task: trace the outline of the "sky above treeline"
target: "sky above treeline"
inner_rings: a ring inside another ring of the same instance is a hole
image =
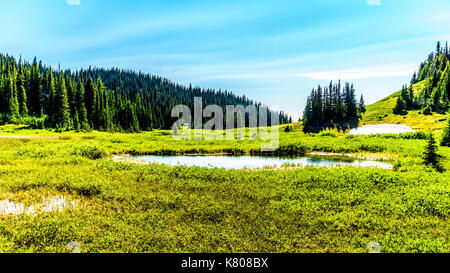
[[[90,66],[126,68],[162,76],[179,83],[232,91],[286,112],[297,119],[301,115],[307,96],[315,86],[339,80],[353,82],[359,93],[363,93],[367,103],[372,103],[399,89],[410,80],[412,74],[435,47],[438,40],[444,41],[450,38],[450,0],[421,1],[417,0],[317,0],[267,1],[263,0],[189,1],[154,0],[150,1],[78,0],[53,0],[43,1],[21,0],[9,1],[1,0],[2,13],[0,20],[2,27],[0,42],[0,52],[31,60],[35,57],[55,67],[78,69]]]

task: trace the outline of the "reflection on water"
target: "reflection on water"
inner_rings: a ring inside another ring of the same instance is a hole
[[[246,168],[250,169],[268,167],[280,167],[284,165],[306,166],[310,165],[321,166],[346,166],[369,167],[376,167],[386,169],[392,169],[392,165],[388,163],[377,161],[357,160],[349,158],[323,157],[299,157],[295,158],[281,157],[245,156],[203,156],[143,156],[133,157],[134,160],[145,161],[151,163],[160,163],[172,166],[195,166],[211,168],[240,169]]]

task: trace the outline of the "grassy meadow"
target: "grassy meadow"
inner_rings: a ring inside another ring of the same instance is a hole
[[[24,126],[8,125],[0,127],[0,199],[30,207],[46,199],[61,196],[78,205],[59,211],[39,211],[35,214],[29,213],[0,215],[0,252],[67,252],[67,243],[74,241],[79,243],[83,252],[367,252],[366,247],[370,241],[380,242],[382,252],[449,252],[450,172],[450,148],[439,147],[446,173],[439,173],[423,165],[421,157],[426,141],[418,134],[371,136],[350,136],[332,131],[304,135],[296,124],[291,131],[280,128],[280,154],[332,153],[391,161],[395,170],[354,167],[317,167],[246,170],[211,169],[195,167],[173,167],[156,164],[146,165],[112,161],[112,154],[146,155],[157,154],[256,154],[262,141],[174,141],[170,131],[161,130],[132,134],[97,132],[56,132],[44,130],[30,130]]]
[[[395,124],[399,123],[407,125],[416,130],[425,131],[442,131],[445,125],[447,114],[434,112],[429,115],[424,115],[422,110],[409,110],[407,114],[401,115],[397,115],[393,114],[393,110],[396,104],[397,99],[401,92],[401,90],[371,105],[367,106],[366,111],[361,122],[361,125],[374,124]],[[426,88],[428,80],[425,80],[413,85],[413,89],[416,95]]]

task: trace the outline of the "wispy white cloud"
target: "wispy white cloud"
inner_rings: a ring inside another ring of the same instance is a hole
[[[77,6],[81,5],[81,0],[66,0],[66,3],[70,6]]]
[[[374,5],[380,6],[381,4],[381,0],[367,0],[367,4],[371,6]]]
[[[380,66],[369,67],[365,67],[357,69],[346,70],[336,71],[331,71],[315,72],[299,74],[295,75],[298,77],[305,77],[310,78],[316,80],[335,80],[339,79],[344,80],[351,80],[371,78],[393,77],[406,76],[411,75],[411,71],[414,71],[415,64],[408,64],[404,65]]]

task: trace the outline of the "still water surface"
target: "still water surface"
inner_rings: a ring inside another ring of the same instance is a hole
[[[386,169],[392,169],[392,164],[380,161],[358,160],[349,158],[323,157],[298,157],[294,158],[286,157],[243,156],[207,156],[203,155],[199,156],[186,156],[142,156],[132,157],[136,160],[152,163],[159,163],[174,166],[195,166],[211,168],[240,169],[251,169],[267,167],[280,167],[284,165],[291,165],[306,166],[310,165],[321,166],[326,166],[330,167],[335,166],[376,167]]]

